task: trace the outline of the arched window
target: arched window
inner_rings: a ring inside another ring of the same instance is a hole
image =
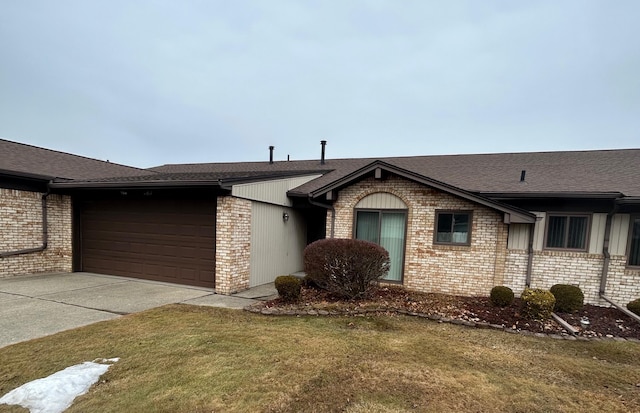
[[[384,279],[388,281],[402,282],[407,220],[407,206],[399,197],[388,193],[373,193],[360,200],[356,205],[354,211],[354,237],[379,244],[389,252],[391,264],[390,271]]]

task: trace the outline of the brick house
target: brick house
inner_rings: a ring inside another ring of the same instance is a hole
[[[302,251],[309,242],[326,237],[359,238],[377,242],[389,250],[393,265],[386,281],[417,290],[469,295],[487,295],[493,285],[508,285],[518,294],[525,286],[548,288],[557,282],[580,285],[588,303],[606,305],[602,295],[623,304],[640,296],[640,149],[619,150],[403,157],[372,159],[325,159],[323,144],[321,159],[301,161],[273,161],[257,162],[165,165],[145,170],[123,166],[8,141],[0,140],[0,276],[57,271],[85,271],[167,281],[214,288],[217,293],[227,294],[271,281],[278,275],[302,270]]]

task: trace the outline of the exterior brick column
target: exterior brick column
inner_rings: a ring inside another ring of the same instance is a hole
[[[216,227],[216,252],[215,289],[217,293],[228,295],[249,288],[250,268],[251,233],[251,201],[229,196],[217,198]]]

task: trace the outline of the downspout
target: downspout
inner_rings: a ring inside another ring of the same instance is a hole
[[[49,187],[47,187],[47,191],[42,194],[41,202],[42,204],[42,244],[40,247],[24,249],[6,252],[0,252],[0,258],[4,258],[12,256],[34,253],[43,251],[47,248],[48,242],[48,222],[47,215],[48,217],[47,204],[47,198],[50,193]]]
[[[534,239],[535,223],[531,224],[529,233],[528,242],[528,250],[527,263],[526,274],[525,285],[528,289],[531,285],[532,274],[533,254],[533,247]]]
[[[606,286],[610,256],[609,246],[610,240],[610,236],[612,221],[613,216],[617,213],[618,209],[618,205],[616,203],[613,208],[607,215],[606,219],[604,239],[603,248],[603,254],[604,258],[602,271],[601,276],[599,292],[600,296],[604,296],[606,290]]]
[[[332,214],[331,221],[330,238],[334,238],[335,230],[335,218],[336,214],[334,205],[320,203],[313,200],[312,199],[309,195],[308,200],[310,204],[316,206],[331,210]]]

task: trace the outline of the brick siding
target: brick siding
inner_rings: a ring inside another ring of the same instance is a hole
[[[48,219],[48,246],[44,251],[40,252],[0,258],[0,277],[35,273],[52,272],[70,272],[72,268],[72,211],[70,197],[61,195],[49,195],[47,199]],[[42,246],[42,206],[41,193],[0,188],[0,252],[8,252],[22,249],[35,248]]]
[[[599,297],[600,280],[604,263],[603,254],[591,254],[582,252],[550,251],[542,251],[534,251],[532,267],[531,287],[548,289],[555,284],[567,284],[579,286],[584,294],[586,303],[602,306],[610,305]],[[613,255],[610,259],[607,277],[606,292],[607,296],[618,303],[624,305],[634,299],[640,297],[640,270],[630,270],[626,268],[626,256]],[[507,264],[505,281],[504,285],[509,286],[518,295],[522,292],[525,286],[527,255],[525,250],[510,250],[507,254]]]
[[[249,288],[251,239],[251,201],[233,197],[218,197],[217,203],[216,230],[216,269],[215,274],[216,280],[215,287],[216,293],[228,295]]]
[[[408,221],[406,241],[403,285],[410,289],[421,291],[466,295],[488,295],[492,286],[502,283],[505,271],[506,259],[507,226],[503,223],[501,214],[485,207],[428,187],[400,178],[392,177],[383,181],[368,178],[341,190],[334,205],[336,213],[335,238],[353,238],[354,207],[363,197],[376,192],[386,192],[397,196],[404,201],[408,208]],[[437,245],[433,243],[436,210],[473,210],[471,246],[459,246]],[[327,214],[327,234],[330,234],[331,212]]]
[[[627,260],[627,256],[611,256],[608,269],[606,289],[606,295],[619,304],[625,305],[631,301],[640,298],[640,269],[630,269],[626,267]]]

